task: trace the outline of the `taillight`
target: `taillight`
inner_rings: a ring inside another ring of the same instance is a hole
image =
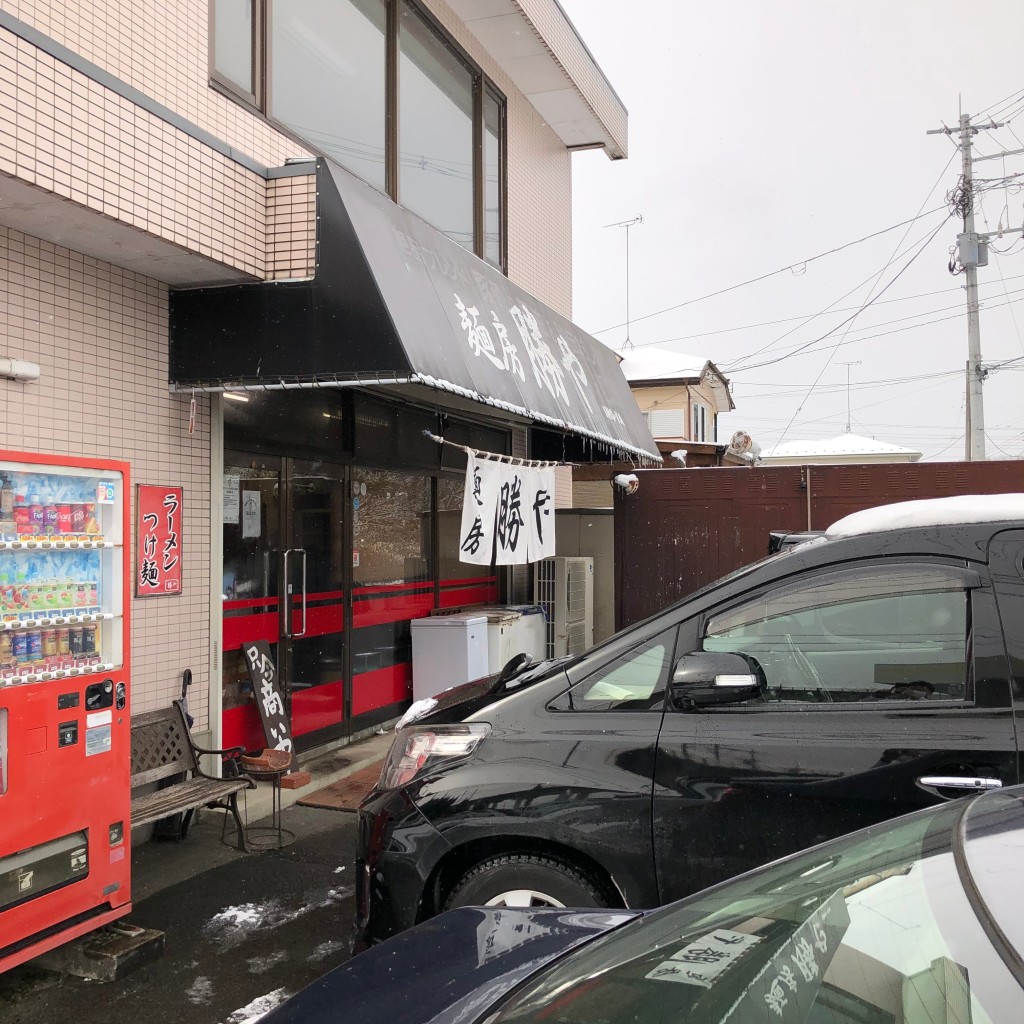
[[[415,778],[439,767],[445,763],[470,757],[491,729],[487,723],[463,723],[459,724],[403,728],[396,734],[383,769],[379,786],[383,789],[395,789],[406,785]]]

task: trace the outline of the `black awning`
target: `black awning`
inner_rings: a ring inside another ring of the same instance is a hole
[[[453,241],[331,161],[318,161],[319,231],[316,279],[310,281],[269,283],[171,293],[171,382],[179,388],[204,389],[419,383],[586,436],[627,455],[661,462],[658,451],[612,351]]]

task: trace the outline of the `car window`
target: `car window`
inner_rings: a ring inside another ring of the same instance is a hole
[[[567,710],[589,711],[600,710],[660,710],[663,704],[668,670],[675,643],[676,629],[672,628],[629,651],[582,681],[570,690],[561,706]]]
[[[704,631],[703,650],[735,652],[753,657],[763,670],[769,701],[794,702],[963,699],[966,694],[969,606],[965,574],[951,567],[872,567],[817,576],[760,594],[757,598],[710,618]]]
[[[568,957],[521,988],[486,1024],[674,1024],[687,1021],[732,1024],[776,1021],[806,1024],[893,1024],[958,1020],[984,1024],[1023,1019],[1024,994],[978,922],[963,891],[951,846],[961,807],[947,805],[932,812],[870,829],[749,874],[641,918]]]

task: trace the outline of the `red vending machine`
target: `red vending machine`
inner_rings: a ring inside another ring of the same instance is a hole
[[[0,450],[0,972],[127,913],[130,906],[130,720],[128,586],[128,467],[125,463],[30,455]]]

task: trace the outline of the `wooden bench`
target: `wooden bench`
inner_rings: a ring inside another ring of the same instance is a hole
[[[210,750],[196,746],[192,741],[180,701],[176,700],[167,708],[138,715],[131,720],[131,829],[137,828],[182,812],[189,816],[200,807],[213,806],[231,811],[236,824],[240,850],[250,850],[237,805],[238,792],[256,786],[252,779],[242,774],[239,760],[244,748],[238,747],[222,750]],[[199,759],[202,753],[223,757],[225,778],[212,777],[203,771]],[[148,785],[163,782],[164,786],[153,791],[137,792]]]

